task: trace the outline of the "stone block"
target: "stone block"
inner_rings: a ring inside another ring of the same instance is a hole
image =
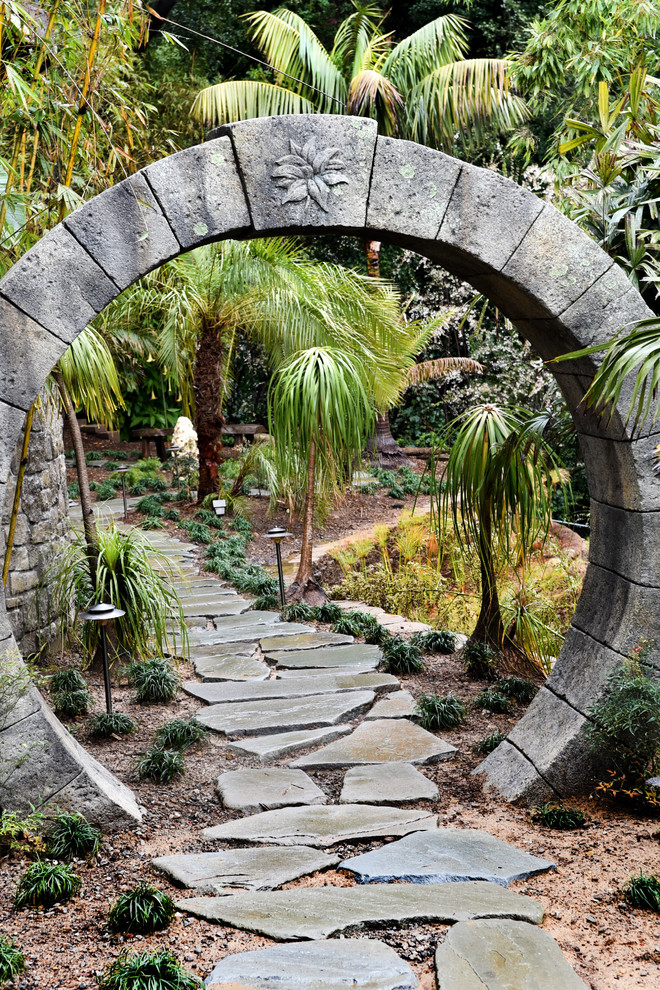
[[[540,775],[530,760],[515,747],[505,740],[480,763],[472,773],[482,777],[483,789],[495,791],[504,801],[539,805],[550,800],[557,799],[558,794]]]
[[[0,446],[0,482],[4,485],[8,479],[13,451],[16,444],[22,437],[22,433],[25,420],[25,411],[0,400],[0,434],[4,440]]]
[[[228,743],[227,750],[242,755],[248,755],[264,762],[337,739],[351,732],[351,727],[344,724],[327,728],[285,732],[253,737],[245,737],[236,742]]]
[[[9,579],[9,583],[10,595],[15,596],[33,590],[39,584],[40,578],[39,572],[35,569],[32,570],[11,572]]]
[[[643,637],[651,643],[660,643],[660,589],[637,584],[592,563],[588,567],[581,596],[573,620],[573,625],[614,651],[627,657]]]
[[[546,684],[547,688],[585,716],[591,706],[601,695],[605,687],[608,675],[623,662],[623,656],[608,648],[572,625],[568,630],[561,654]]]
[[[64,226],[60,224],[38,241],[8,272],[0,282],[0,295],[6,298],[55,335],[69,344],[88,323],[118,294],[116,286]]]
[[[217,779],[216,790],[224,807],[248,814],[284,807],[300,805],[318,805],[327,803],[327,798],[323,791],[303,771],[278,767],[266,769],[244,769],[225,772]]]
[[[461,162],[438,151],[410,142],[379,136],[376,145],[367,213],[367,226],[375,231],[394,232],[432,239],[437,235],[461,169]]]
[[[347,770],[339,800],[341,804],[355,803],[370,804],[398,803],[423,800],[436,800],[439,796],[439,791],[435,784],[410,764],[402,763],[385,763],[387,764],[360,766]]]
[[[48,375],[65,350],[65,346],[61,340],[45,329],[6,300],[0,297],[0,333],[2,358],[0,362],[0,398],[26,411],[30,406],[43,386]]]
[[[151,165],[141,173],[146,176],[181,246],[188,249],[196,245],[238,232],[250,226],[250,217],[229,138],[225,137],[212,140],[204,144],[188,148]]]
[[[645,437],[630,442],[607,439],[593,436],[580,435],[580,444],[585,464],[590,496],[595,501],[634,511],[660,511],[660,475],[653,471],[653,457],[659,438]]]
[[[229,738],[324,727],[347,721],[364,713],[373,703],[375,696],[373,691],[353,691],[336,694],[323,694],[278,700],[275,705],[271,699],[264,700],[233,702],[212,705],[196,713],[195,717],[197,721],[215,731],[224,733]]]
[[[660,588],[660,512],[648,512],[632,511],[592,501],[590,516],[591,531],[589,553],[590,561],[635,583]]]
[[[378,126],[373,119],[325,115],[287,115],[241,121],[227,125],[214,133],[231,136],[247,198],[255,231],[274,233],[294,228],[298,231],[364,230],[369,186]]]

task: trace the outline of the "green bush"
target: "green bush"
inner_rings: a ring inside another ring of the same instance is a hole
[[[87,683],[81,671],[73,667],[57,671],[50,679],[50,687],[52,692],[56,693],[87,690]]]
[[[0,987],[11,980],[21,972],[25,970],[25,961],[23,955],[14,942],[1,935],[0,936]]]
[[[101,451],[93,450],[86,452],[85,457],[85,461],[88,465],[93,462],[97,462],[103,460],[106,455]]]
[[[464,664],[467,675],[471,678],[477,680],[496,680],[498,675],[497,669],[502,657],[501,653],[489,644],[468,641],[461,652],[461,658]]]
[[[496,690],[492,689],[488,689],[479,693],[473,700],[474,707],[479,707],[494,713],[498,713],[502,714],[510,712],[512,703],[510,698]]]
[[[432,630],[427,632],[417,633],[413,636],[412,641],[425,653],[432,653],[448,655],[456,652],[457,646],[457,639],[454,633],[447,630]]]
[[[155,739],[158,747],[165,749],[181,750],[203,741],[208,737],[208,730],[193,718],[186,719],[182,718],[176,718],[169,721],[159,728],[155,735]]]
[[[82,690],[64,691],[56,693],[53,697],[53,705],[55,713],[62,718],[74,718],[80,715],[88,713],[90,705],[93,699],[86,689]]]
[[[168,895],[149,883],[141,882],[133,889],[120,895],[111,907],[108,918],[108,926],[114,932],[147,934],[167,928],[174,916],[175,904]]]
[[[639,875],[632,876],[623,889],[623,893],[626,900],[633,907],[660,913],[660,879],[654,875],[645,875],[641,871]]]
[[[143,496],[136,504],[136,510],[141,513],[147,516],[151,516],[159,518],[163,516],[162,501],[160,496],[152,494]]]
[[[142,477],[138,477],[132,482],[126,481],[127,487],[130,495],[135,497],[144,495],[149,490],[146,479]],[[128,480],[128,472],[126,477]]]
[[[319,619],[319,610],[317,607],[310,605],[303,601],[296,601],[287,605],[282,612],[282,618],[286,621],[298,622],[313,621]]]
[[[104,465],[103,464],[104,469],[110,472],[115,472],[120,467],[120,463],[117,461],[111,459],[106,461]]]
[[[136,689],[136,700],[141,703],[165,703],[171,701],[176,695],[180,682],[179,676],[169,661],[165,658],[151,658],[143,661],[135,661],[127,666],[126,671],[130,685]]]
[[[252,537],[253,528],[250,520],[242,516],[237,516],[230,522],[231,529],[249,539]]]
[[[200,509],[194,513],[194,519],[207,526],[220,532],[224,532],[225,528],[223,518],[216,516],[214,511],[209,509]]]
[[[507,738],[506,734],[499,731],[496,731],[473,745],[472,749],[476,753],[482,755],[486,755],[493,751],[503,741]]]
[[[257,596],[252,603],[252,609],[257,610],[278,610],[281,605],[281,600],[279,594],[271,591],[268,591]]]
[[[141,528],[145,530],[154,530],[163,528],[163,524],[159,516],[146,516],[141,523]]]
[[[80,497],[80,487],[78,482],[72,482],[67,486],[68,498],[72,500],[78,500]]]
[[[95,855],[101,843],[102,837],[100,830],[94,827],[81,813],[62,813],[53,820],[46,836],[48,854],[54,858],[68,861]]]
[[[454,728],[466,722],[467,718],[467,709],[464,703],[450,693],[444,696],[423,694],[419,697],[415,711],[415,716],[422,726],[429,731],[436,731]]]
[[[177,750],[166,749],[156,746],[145,752],[138,762],[137,767],[137,772],[140,779],[149,779],[158,783],[168,783],[176,776],[182,776],[185,772],[185,766],[182,754]]]
[[[117,492],[116,483],[109,478],[101,483],[96,488],[96,494],[99,500],[105,501],[114,498]]]
[[[181,514],[178,510],[170,509],[164,512],[164,518],[170,521],[179,522],[181,519]]]
[[[382,644],[383,660],[381,664],[384,671],[392,674],[407,675],[421,672],[425,666],[422,654],[418,647],[400,637],[391,637]]]
[[[81,879],[66,865],[38,861],[30,866],[20,879],[18,884],[14,902],[17,909],[32,906],[50,907],[56,903],[66,903],[79,892],[81,885]]]
[[[532,821],[554,830],[565,831],[582,829],[588,822],[587,816],[581,810],[557,803],[549,802],[532,810]]]
[[[213,543],[213,535],[209,527],[203,523],[192,520],[187,520],[181,523],[181,528],[187,531],[190,541],[208,546]]]
[[[174,955],[169,950],[163,949],[155,952],[133,953],[123,953],[111,964],[103,972],[97,979],[100,990],[201,990],[203,985],[201,980],[179,965]]]
[[[94,738],[109,738],[114,735],[120,736],[132,734],[137,731],[138,727],[137,723],[129,716],[123,713],[117,712],[104,712],[93,716],[87,724],[87,730],[90,736]]]
[[[332,624],[342,617],[343,611],[337,603],[332,601],[327,601],[318,607],[318,621],[328,624]]]
[[[527,704],[534,698],[538,690],[537,686],[531,680],[515,677],[509,677],[499,679],[495,686],[496,691],[522,704]]]
[[[42,836],[45,823],[45,816],[40,811],[34,811],[24,814],[4,809],[0,813],[0,855],[9,854],[16,852],[26,855],[39,855],[44,851],[45,845]]]

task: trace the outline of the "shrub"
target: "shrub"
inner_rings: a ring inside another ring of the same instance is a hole
[[[104,501],[115,497],[116,493],[116,483],[109,478],[98,485],[96,489],[96,494],[99,499]]]
[[[181,520],[181,515],[179,511],[174,509],[170,509],[164,512],[164,518],[171,521],[178,522]]]
[[[187,531],[190,541],[205,545],[210,545],[213,541],[213,535],[209,527],[203,523],[197,522],[193,520],[188,520],[181,523],[181,528]]]
[[[318,619],[319,615],[319,608],[308,604],[303,601],[296,601],[287,605],[282,611],[282,618],[286,621],[313,621]]]
[[[37,855],[43,851],[45,847],[42,836],[45,819],[41,812],[35,811],[22,815],[18,812],[3,810],[0,814],[0,854],[16,852],[29,855]]]
[[[400,637],[391,637],[382,644],[384,658],[381,665],[386,672],[393,674],[407,675],[421,672],[424,666],[423,657],[418,647]]]
[[[91,718],[87,725],[87,729],[90,736],[94,738],[109,738],[114,735],[120,736],[132,734],[137,731],[138,725],[132,718],[125,714],[118,712],[104,712],[96,715]]]
[[[50,683],[51,690],[56,693],[87,690],[87,683],[81,671],[75,668],[68,668],[56,672],[51,678]]]
[[[474,706],[482,708],[494,713],[504,714],[510,712],[512,703],[511,699],[498,691],[493,689],[488,689],[479,693],[473,700]]]
[[[148,491],[148,487],[146,479],[142,477],[138,477],[133,482],[127,483],[129,494],[134,497],[143,495]]]
[[[551,829],[565,831],[575,830],[583,828],[588,822],[587,816],[581,810],[564,805],[549,802],[532,810],[532,821]]]
[[[253,528],[250,520],[242,516],[237,516],[230,523],[231,528],[236,532],[249,538],[252,537]]]
[[[120,466],[120,463],[114,460],[107,460],[104,465],[104,469],[111,472],[115,472]]]
[[[53,697],[53,706],[56,714],[62,718],[74,718],[80,715],[88,713],[92,698],[86,689],[82,690],[63,691],[56,693]]]
[[[454,633],[446,630],[432,630],[427,632],[417,633],[413,636],[412,641],[425,653],[434,653],[447,655],[456,652],[457,646],[457,639]]]
[[[193,718],[186,719],[176,718],[169,721],[159,728],[155,736],[158,748],[182,750],[203,741],[208,737],[208,730]]]
[[[174,494],[173,501],[180,502],[188,502],[190,499],[190,495],[188,491],[185,487],[180,487]]]
[[[42,906],[46,908],[50,907],[56,903],[66,903],[79,892],[81,885],[81,879],[66,865],[38,861],[30,866],[19,880],[15,897],[15,907],[19,909],[30,906]]]
[[[145,530],[154,530],[163,528],[163,524],[159,516],[153,516],[151,515],[144,518],[141,524],[141,528]]]
[[[142,779],[146,778],[158,783],[168,783],[176,776],[182,776],[185,772],[185,767],[183,757],[180,751],[163,748],[156,746],[145,752],[138,762],[137,767],[138,776]]]
[[[478,754],[486,755],[493,751],[503,741],[507,738],[506,734],[499,731],[496,731],[473,745],[473,751]]]
[[[111,964],[103,972],[97,979],[100,990],[197,990],[203,988],[201,980],[179,965],[174,955],[169,950],[163,949],[156,952],[132,953],[123,953]]]
[[[501,659],[501,653],[489,644],[468,641],[461,652],[461,657],[463,661],[467,675],[471,678],[477,680],[497,680],[497,667]]]
[[[496,691],[522,704],[529,703],[535,696],[538,689],[536,685],[530,680],[516,677],[510,677],[499,679],[495,686]]]
[[[162,504],[162,499],[157,495],[145,495],[137,502],[136,507],[137,511],[147,516],[162,517],[163,513]]]
[[[15,943],[0,934],[0,985],[3,985],[25,969],[25,963],[24,956],[17,947]]]
[[[149,883],[141,882],[133,889],[120,895],[110,909],[108,923],[109,928],[115,932],[148,934],[163,929],[168,926],[174,916],[175,910],[174,902],[168,895]]]
[[[126,668],[129,684],[136,689],[136,700],[141,703],[162,703],[171,701],[175,696],[180,683],[180,677],[166,658],[152,658],[144,661],[135,661]]]
[[[252,604],[252,608],[258,610],[279,610],[281,603],[280,595],[272,591],[268,591],[257,596]]]
[[[103,460],[106,455],[101,451],[94,450],[86,452],[85,456],[85,460],[88,465],[92,462],[97,462]]]
[[[102,835],[81,813],[62,813],[53,820],[46,837],[48,853],[52,857],[69,861],[95,855],[101,843]]]
[[[209,509],[200,509],[194,513],[194,519],[207,526],[220,532],[224,532],[224,522],[222,517],[216,516],[214,511]]]
[[[78,482],[72,482],[67,486],[68,498],[72,500],[76,500],[80,498],[80,487]]]
[[[423,694],[419,697],[415,711],[415,716],[424,728],[431,731],[454,728],[467,721],[467,709],[464,703],[450,693],[444,696]]]
[[[626,900],[633,907],[660,913],[660,879],[654,875],[646,875],[641,872],[636,876],[632,876],[623,889],[623,893]]]
[[[318,621],[328,624],[336,622],[342,615],[343,611],[336,602],[328,601],[318,607]]]

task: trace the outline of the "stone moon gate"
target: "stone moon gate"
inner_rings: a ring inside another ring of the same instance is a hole
[[[549,204],[505,178],[413,143],[378,136],[374,120],[315,114],[250,120],[220,128],[208,141],[153,164],[91,200],[46,234],[0,281],[0,499],[5,497],[10,460],[28,409],[60,355],[89,322],[134,281],[166,261],[197,246],[226,238],[253,238],[281,234],[344,234],[389,241],[420,253],[483,292],[509,317],[545,360],[575,349],[605,341],[623,325],[652,315],[619,267],[587,236]],[[590,561],[580,601],[555,670],[510,735],[479,767],[485,783],[510,800],[537,801],[581,790],[590,775],[590,756],[581,734],[589,706],[602,694],[606,676],[642,638],[660,643],[660,483],[647,456],[660,438],[649,426],[632,439],[623,424],[628,392],[608,428],[578,408],[596,366],[590,358],[552,367],[580,434],[592,502]],[[0,728],[0,806],[16,807],[41,800],[77,808],[106,828],[124,827],[141,816],[131,792],[85,752],[55,718],[35,688],[28,689],[5,711]],[[0,668],[17,671],[20,663],[0,595]],[[660,671],[660,652],[654,648],[652,661]]]

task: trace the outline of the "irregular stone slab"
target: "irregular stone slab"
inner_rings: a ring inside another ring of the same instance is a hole
[[[318,805],[327,803],[327,796],[303,771],[277,767],[269,769],[243,769],[224,773],[217,779],[216,790],[225,808],[242,811],[247,814],[289,806],[306,805]]]
[[[212,645],[253,641],[260,633],[262,629],[267,628],[279,645],[285,644],[288,640],[292,640],[299,635],[300,627],[293,623],[271,621],[264,623],[252,620],[252,616],[258,616],[257,612],[250,612],[243,616],[236,616],[236,626],[223,622],[222,627],[200,635],[196,641],[203,645]]]
[[[402,881],[417,883],[438,884],[469,880],[483,880],[506,886],[512,881],[526,878],[555,868],[552,862],[530,855],[481,830],[442,828],[431,832],[410,836],[376,850],[344,861],[340,866],[358,875],[362,883]]]
[[[208,682],[223,681],[264,681],[270,676],[270,668],[266,665],[255,659],[248,656],[238,655],[201,657],[193,653],[192,660],[196,674]]]
[[[285,731],[328,726],[355,717],[368,709],[376,696],[372,691],[356,691],[337,694],[313,695],[292,699],[281,699],[275,704],[270,700],[222,704],[214,705],[195,714],[196,720],[217,732],[222,732],[229,737],[235,737],[252,734],[258,735],[280,730]]]
[[[152,861],[152,865],[176,884],[196,891],[201,894],[223,894],[239,888],[251,890],[267,890],[316,871],[326,869],[337,864],[340,857],[304,846],[278,848],[233,849],[193,854],[180,854],[160,857]]]
[[[393,949],[381,942],[370,939],[315,941],[277,946],[229,955],[216,964],[206,981],[207,990],[221,990],[229,985],[262,990],[360,990],[412,990],[419,985],[415,974]]]
[[[448,923],[483,918],[500,917],[540,924],[544,915],[543,906],[538,901],[491,884],[475,882],[467,882],[444,887],[400,884],[375,888],[362,886],[349,887],[296,888],[283,891],[270,891],[259,893],[240,893],[223,897],[196,897],[179,901],[176,908],[200,917],[264,935],[275,940],[312,939],[328,938],[365,924]]]
[[[203,618],[217,618],[235,615],[241,615],[249,610],[251,605],[250,601],[236,597],[227,596],[225,601],[182,603],[182,609],[184,617],[188,619]]]
[[[366,720],[389,719],[405,718],[413,715],[417,704],[409,692],[400,691],[394,693],[389,697],[378,702],[365,717]]]
[[[586,990],[586,985],[577,975],[564,957],[558,945],[547,933],[521,921],[493,919],[459,923],[449,930],[443,943],[436,950],[435,962],[439,990],[565,990]]]
[[[262,643],[262,647],[269,660],[284,668],[335,668],[344,667],[352,669],[365,668],[374,669],[382,659],[382,653],[378,647],[366,644],[355,644],[348,646],[337,646],[305,649],[304,647],[294,647],[293,651],[288,650],[284,651],[271,650]],[[333,634],[317,634],[321,635],[335,635]]]
[[[340,842],[374,838],[381,836],[405,835],[416,830],[436,829],[436,816],[427,812],[416,810],[405,811],[401,809],[354,804],[339,806],[288,808],[265,812],[205,829],[202,834],[205,839],[214,840],[243,841],[256,843],[290,845],[300,844],[321,847],[330,846]]]
[[[244,738],[237,742],[229,743],[227,748],[231,751],[238,754],[245,754],[256,757],[262,762],[277,758],[309,747],[316,744],[326,743],[350,733],[351,727],[341,725],[328,728],[298,731]]]
[[[282,623],[283,627],[289,626],[291,633],[287,634],[282,632],[278,626],[278,630],[270,629],[266,637],[260,639],[260,645],[264,653],[269,654],[273,651],[288,651],[309,650],[327,646],[339,646],[354,643],[354,637],[335,633],[326,633],[311,631],[305,626],[306,631],[301,631],[299,626],[294,623]]]
[[[406,763],[387,763],[387,764],[351,768],[346,772],[339,801],[343,804],[354,803],[378,804],[422,800],[432,800],[440,797],[436,785],[411,765]]]
[[[382,719],[361,724],[347,738],[334,742],[314,753],[299,758],[291,766],[326,768],[395,762],[402,762],[420,765],[434,763],[450,757],[457,751],[455,747],[405,719]]]
[[[398,680],[391,674],[371,673],[328,675],[320,674],[310,677],[298,677],[282,680],[270,680],[266,683],[255,684],[209,683],[185,682],[182,686],[187,693],[210,704],[229,702],[247,702],[263,699],[291,698],[330,692],[339,693],[358,690],[369,690],[377,693],[397,690]]]
[[[288,669],[276,669],[274,673],[277,680],[283,680],[304,677],[311,680],[326,675],[341,675],[345,674],[350,675],[364,674],[372,672],[373,668],[367,667],[340,667]],[[397,680],[397,686],[400,686]]]

